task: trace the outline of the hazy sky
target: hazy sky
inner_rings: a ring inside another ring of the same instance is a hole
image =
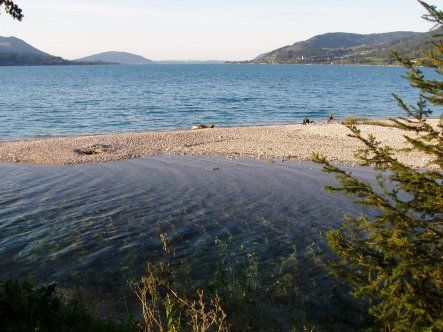
[[[423,8],[414,0],[123,0],[16,0],[26,15],[22,23],[14,21],[4,14],[0,14],[0,35],[19,37],[45,52],[71,59],[109,50],[126,51],[139,54],[155,60],[172,59],[200,59],[237,60],[250,59],[262,53],[326,32],[347,32],[366,33],[402,30],[427,31],[431,26],[420,18]]]

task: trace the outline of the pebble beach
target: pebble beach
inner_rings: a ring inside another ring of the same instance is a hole
[[[194,130],[140,132],[116,134],[60,137],[4,142],[0,142],[0,161],[5,162],[62,165],[85,163],[96,163],[170,154],[179,155],[224,156],[231,158],[240,158],[244,157],[268,160],[279,159],[284,160],[293,159],[305,161],[310,160],[314,151],[328,157],[333,162],[354,165],[359,164],[354,154],[363,144],[347,135],[351,132],[347,127],[339,123],[328,124],[255,126],[245,127],[219,127]],[[363,135],[373,134],[382,144],[391,146],[400,160],[411,166],[419,168],[427,167],[431,159],[422,153],[407,153],[401,150],[409,146],[403,135],[414,136],[414,133],[406,132],[397,128],[373,124],[359,126]],[[432,125],[438,125],[439,119],[430,120]]]

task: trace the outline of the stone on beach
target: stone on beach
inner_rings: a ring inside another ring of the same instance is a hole
[[[88,147],[76,149],[75,152],[81,155],[94,155],[99,154],[105,152],[110,152],[112,147],[112,145],[106,144],[96,144]]]
[[[191,129],[195,130],[198,129],[204,129],[213,128],[216,126],[212,124],[213,125],[209,125],[197,124],[198,125],[194,125]]]

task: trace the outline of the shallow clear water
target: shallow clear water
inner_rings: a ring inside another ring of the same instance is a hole
[[[340,118],[348,116],[379,117],[403,115],[390,94],[395,92],[402,96],[409,96],[411,89],[406,79],[402,78],[403,69],[394,67],[295,65],[163,65],[123,66],[66,66],[44,67],[0,67],[0,141],[51,135],[89,134],[141,130],[187,128],[196,123],[211,123],[222,126],[229,125],[264,124],[299,122],[305,117],[315,120],[326,119],[330,111]]]
[[[193,273],[201,278],[218,258],[219,252],[216,243],[227,243],[226,254],[233,260],[252,254],[266,266],[264,273],[272,273],[272,264],[295,252],[297,264],[292,263],[305,294],[312,294],[311,302],[330,307],[337,306],[331,299],[338,299],[325,280],[327,272],[313,268],[315,251],[325,247],[325,232],[343,221],[343,213],[356,214],[362,211],[346,197],[325,192],[323,186],[332,180],[317,165],[297,162],[271,163],[254,160],[234,160],[218,158],[174,157],[164,156],[111,163],[64,166],[45,166],[18,164],[0,164],[0,279],[16,278],[29,279],[35,282],[55,282],[64,287],[81,287],[90,291],[103,292],[109,297],[130,293],[126,282],[144,273],[146,258],[158,259],[161,244],[158,233],[165,233],[176,251],[176,257],[186,256],[197,267]],[[367,169],[353,169],[361,179],[372,179],[373,172]],[[324,304],[318,299],[326,294],[331,295]],[[313,303],[310,308],[315,311],[317,307]]]

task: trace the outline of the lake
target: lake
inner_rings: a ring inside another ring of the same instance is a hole
[[[320,253],[326,249],[326,232],[342,223],[344,213],[357,216],[362,210],[340,194],[327,193],[322,187],[332,180],[318,165],[293,161],[270,163],[258,160],[176,156],[163,156],[119,162],[65,166],[47,166],[0,163],[0,279],[16,278],[40,282],[56,282],[62,288],[82,290],[94,298],[86,300],[91,303],[108,303],[102,307],[114,313],[125,312],[138,304],[131,297],[128,281],[137,279],[144,273],[147,259],[156,262],[162,261],[160,234],[165,235],[176,253],[169,261],[180,269],[179,259],[185,258],[195,282],[203,282],[213,276],[220,262],[231,267],[246,263],[257,267],[264,279],[285,273],[284,278],[294,278],[290,288],[295,287],[302,296],[299,305],[304,307],[304,318],[316,325],[331,315],[341,315],[340,324],[349,320],[343,313],[354,310],[344,288],[337,285],[329,276],[323,265],[324,258]],[[373,170],[355,167],[352,172],[364,180],[373,181]]]
[[[107,133],[152,130],[163,130],[189,128],[196,122],[223,126],[290,123],[301,122],[304,117],[314,120],[325,120],[331,111],[338,119],[350,116],[384,118],[403,114],[390,94],[395,92],[402,96],[410,95],[411,89],[407,80],[400,77],[404,70],[398,67],[302,65],[206,65],[81,66],[27,67],[0,67],[0,140],[12,140],[45,136]]]
[[[269,292],[277,291],[281,280],[289,283],[297,311],[283,297],[267,311],[284,310],[291,319],[332,330],[352,330],[367,314],[347,295],[348,289],[331,277],[325,267],[325,258],[330,257],[326,242],[326,232],[341,225],[345,213],[356,216],[363,211],[348,198],[326,192],[322,187],[333,180],[318,165],[290,161],[270,163],[258,160],[215,157],[160,156],[117,162],[63,166],[50,166],[0,163],[0,279],[18,278],[40,283],[56,282],[64,289],[81,293],[85,302],[99,305],[101,313],[124,314],[138,310],[128,285],[129,280],[136,280],[145,272],[147,259],[159,263],[165,259],[179,272],[184,259],[195,286],[219,276],[220,263],[241,277],[244,267],[251,276],[259,275],[260,281]],[[396,67],[269,65],[148,65],[130,66],[0,67],[0,141],[59,135],[71,135],[188,128],[197,123],[212,123],[223,126],[289,123],[300,122],[305,117],[315,120],[325,120],[331,111],[338,118],[349,116],[382,118],[402,114],[390,94],[411,95],[408,82],[400,77],[404,70]],[[364,180],[373,181],[374,173],[372,169],[354,168],[352,172]],[[161,236],[165,236],[175,252],[173,257],[163,258]],[[284,331],[289,323],[283,319],[277,325]]]

